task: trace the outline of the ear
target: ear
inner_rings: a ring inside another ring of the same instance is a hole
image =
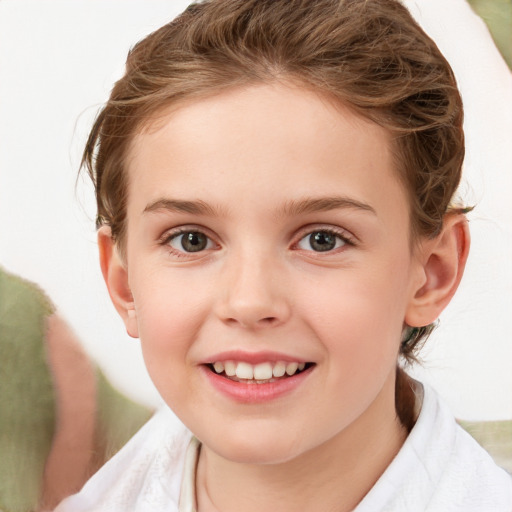
[[[129,286],[128,273],[126,266],[121,257],[111,234],[111,230],[109,226],[102,226],[98,232],[98,241],[102,274],[108,289],[109,294],[116,309],[125,324],[127,332],[131,337],[138,338],[138,329],[135,306],[132,294]]]
[[[467,219],[463,214],[446,214],[441,233],[433,239],[426,240],[421,246],[418,257],[422,260],[422,281],[414,291],[414,295],[408,307],[405,319],[406,324],[413,327],[419,327],[428,325],[435,321],[450,301],[458,287],[462,277],[469,252],[470,238]]]

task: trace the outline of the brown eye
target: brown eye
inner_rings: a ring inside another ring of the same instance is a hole
[[[300,240],[298,244],[299,249],[318,252],[327,252],[343,246],[347,242],[338,235],[332,232],[323,230],[315,231],[307,235]]]
[[[191,231],[189,232],[182,232],[172,237],[169,242],[169,245],[176,250],[190,253],[194,252],[198,252],[212,247],[212,243],[207,236],[203,233],[195,231]]]

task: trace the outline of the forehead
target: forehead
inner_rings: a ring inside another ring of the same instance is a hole
[[[280,84],[273,84],[229,90],[213,96],[184,102],[170,109],[164,110],[133,139],[128,155],[129,193],[129,210],[142,212],[149,201],[154,201],[166,194],[185,199],[208,199],[229,208],[253,204],[256,196],[282,201],[299,199],[305,195],[323,196],[337,194],[349,195],[362,202],[378,200],[383,195],[396,194],[404,204],[405,195],[394,168],[389,134],[385,129],[357,115],[347,107],[311,90]]]

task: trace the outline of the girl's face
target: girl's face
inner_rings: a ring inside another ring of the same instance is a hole
[[[394,380],[398,348],[409,305],[425,274],[411,251],[408,199],[393,167],[389,136],[385,130],[307,90],[278,85],[262,85],[231,91],[180,105],[134,139],[128,162],[129,189],[126,252],[128,314],[125,318],[129,334],[140,337],[147,368],[162,397],[207,448],[224,458],[238,462],[276,463],[290,460],[356,432],[366,436],[387,422],[395,421]]]

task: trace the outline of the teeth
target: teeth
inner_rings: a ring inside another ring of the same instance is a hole
[[[237,378],[242,379],[252,380],[254,375],[254,373],[253,366],[247,363],[243,362],[239,362],[237,365],[236,370],[236,374]]]
[[[283,377],[286,372],[286,364],[283,362],[278,362],[274,365],[273,372],[273,376],[276,377]]]
[[[298,363],[295,363],[291,362],[293,363],[288,363],[286,366],[286,371],[287,375],[291,376],[292,375],[297,371],[298,367]]]
[[[235,376],[236,374],[236,364],[232,361],[226,361],[224,364],[224,370],[227,376]]]
[[[294,375],[297,371],[301,371],[305,369],[306,363],[288,362],[279,361],[274,363],[266,362],[254,365],[245,362],[225,361],[218,361],[213,364],[214,371],[219,374],[224,373],[229,377],[237,377],[238,379],[262,381],[268,381],[274,378],[283,377],[285,374],[289,376]]]
[[[272,378],[273,372],[272,365],[269,363],[263,363],[256,365],[254,368],[254,379],[259,380],[267,380]]]
[[[215,362],[213,366],[216,373],[222,373],[224,370],[224,364],[221,362]]]

